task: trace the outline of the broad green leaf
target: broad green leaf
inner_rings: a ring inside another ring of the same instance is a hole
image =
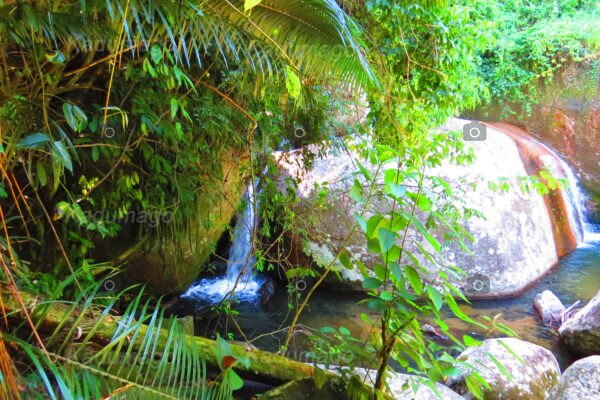
[[[411,286],[417,295],[421,295],[423,288],[423,283],[420,276],[416,270],[411,266],[406,264],[405,269],[405,273],[408,280]]]
[[[355,160],[356,163],[359,168],[360,171],[367,181],[371,181],[372,180],[370,172],[369,172],[359,160]]]
[[[27,136],[18,142],[17,145],[18,148],[39,148],[43,145],[51,142],[51,138],[46,134],[38,132],[39,133],[34,133]]]
[[[354,216],[354,217],[360,227],[365,234],[367,230],[367,221],[361,216],[357,213],[355,211]]]
[[[472,337],[468,335],[463,335],[463,341],[465,345],[469,347],[473,347],[480,346],[482,342],[477,340]]]
[[[302,86],[300,79],[294,70],[290,67],[286,65],[286,87],[288,92],[293,99],[298,99],[300,95]]]
[[[160,46],[156,44],[152,46],[150,50],[150,54],[151,58],[154,63],[154,64],[158,64],[162,61],[163,57],[163,53],[161,48]]]
[[[177,115],[177,113],[179,109],[179,103],[177,99],[175,98],[171,98],[170,101],[170,115],[172,120],[174,120]]]
[[[339,260],[343,266],[347,269],[351,270],[354,268],[347,250],[342,250],[339,256]]]
[[[244,12],[247,12],[253,8],[257,5],[261,3],[262,0],[245,0],[244,3]]]
[[[243,387],[244,383],[243,379],[232,369],[229,369],[226,374],[225,378],[230,387],[233,391],[240,389]]]
[[[58,141],[54,141],[52,144],[52,155],[54,159],[61,162],[63,166],[71,172],[73,172],[73,167],[72,163],[71,158],[66,148],[62,142]]]
[[[76,105],[71,103],[65,102],[63,105],[63,112],[66,119],[68,125],[76,132],[80,132],[87,127],[88,120],[87,116],[83,110]]]
[[[341,325],[338,329],[341,334],[347,336],[349,336],[351,333],[346,327],[342,326]]]
[[[385,227],[381,227],[378,231],[378,238],[382,253],[387,252],[394,244],[397,237],[396,233],[391,231]]]
[[[366,234],[368,238],[372,238],[375,237],[376,233],[376,229],[383,218],[381,215],[376,214],[369,218],[367,222],[366,229]]]
[[[379,288],[383,283],[379,279],[372,277],[368,277],[363,281],[362,285],[364,289],[371,290],[375,290]]]
[[[4,188],[2,184],[0,184],[0,198],[7,198],[8,196],[8,194]]]
[[[393,183],[389,183],[387,186],[390,194],[397,198],[401,198],[405,195],[407,190],[404,186]]]
[[[383,300],[386,301],[392,301],[393,299],[393,295],[388,291],[384,291],[382,292],[381,292],[379,297]]]
[[[93,146],[95,147],[92,147],[91,156],[93,162],[97,162],[99,158],[100,152],[98,147],[97,146]]]
[[[36,169],[39,182],[42,187],[47,185],[47,175],[45,165],[43,162],[39,161],[36,164]]]
[[[434,305],[436,309],[436,310],[440,311],[443,305],[443,298],[439,291],[434,287],[430,286],[426,286],[426,292],[428,296]]]
[[[358,203],[365,203],[362,186],[358,180],[356,178],[352,187],[349,192],[349,197]]]

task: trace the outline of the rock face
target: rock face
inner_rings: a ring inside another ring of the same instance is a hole
[[[560,320],[560,316],[563,311],[565,311],[565,308],[561,301],[550,290],[546,290],[537,294],[534,300],[534,307],[542,319],[542,322],[546,325],[555,325]]]
[[[562,339],[570,348],[581,354],[588,355],[600,354],[600,291],[589,303],[570,318],[560,327],[559,332]]]
[[[468,254],[456,247],[447,248],[442,252],[445,259],[463,269],[469,276],[461,283],[469,298],[491,298],[516,295],[554,266],[559,261],[552,222],[544,197],[533,191],[520,190],[519,180],[529,174],[513,138],[496,129],[488,128],[486,141],[468,143],[474,150],[477,160],[470,166],[445,165],[429,172],[446,180],[452,187],[457,189],[466,206],[483,212],[486,219],[473,218],[465,226],[475,239],[471,246],[473,253]],[[344,248],[356,259],[361,261],[369,268],[380,261],[368,251],[362,230],[356,228],[354,214],[363,210],[348,194],[358,171],[354,156],[347,153],[329,154],[324,158],[315,160],[311,169],[305,173],[300,169],[304,158],[300,152],[278,155],[278,161],[284,175],[290,176],[297,182],[298,196],[301,200],[295,210],[298,223],[307,233],[307,239],[298,245],[318,266],[325,267],[332,263],[342,277],[343,284],[334,284],[333,288],[360,289],[362,277],[358,270],[347,270],[335,259],[335,255]],[[419,232],[410,232],[405,246],[415,254],[419,253],[416,244],[428,245]],[[507,192],[488,189],[489,182],[498,183],[503,178],[512,186]],[[330,207],[320,206],[318,186],[326,184],[330,190],[326,202]],[[468,121],[454,119],[448,122],[446,129],[460,129]],[[449,265],[433,265],[423,260],[430,271],[437,271]],[[376,167],[362,160],[366,168],[374,172]],[[477,188],[473,191],[467,183],[478,182]],[[567,245],[571,251],[576,246],[576,240]]]
[[[485,393],[485,400],[546,400],[549,393],[559,380],[560,371],[557,361],[551,352],[539,346],[513,338],[486,339],[481,346],[468,349],[459,356],[459,360],[464,361],[473,367],[488,383],[492,388]],[[467,371],[465,374],[449,379],[448,386],[460,394],[464,395],[466,399],[473,399],[466,389],[465,378]],[[494,361],[494,357],[502,365],[510,375],[510,379],[500,370]]]
[[[133,251],[127,251],[123,258],[126,264],[122,274],[123,284],[141,283],[146,284],[147,292],[156,295],[177,295],[186,290],[197,278],[207,260],[214,249],[217,242],[226,230],[235,214],[238,205],[241,201],[247,184],[247,172],[245,168],[249,159],[247,154],[234,151],[222,156],[222,180],[213,184],[220,190],[215,194],[200,194],[197,207],[198,211],[197,219],[192,226],[189,237],[176,243],[168,243],[160,248],[146,249],[142,246],[136,245]]]
[[[600,399],[600,356],[593,356],[576,361],[561,376],[559,382],[552,391],[549,397],[552,400],[585,400]]]

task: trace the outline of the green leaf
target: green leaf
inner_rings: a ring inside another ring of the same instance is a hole
[[[385,227],[381,227],[378,231],[378,238],[382,253],[386,253],[394,244],[397,237],[396,233],[391,231]]]
[[[351,261],[348,251],[344,249],[344,250],[341,251],[339,256],[339,260],[343,266],[347,269],[352,270],[354,267]]]
[[[323,370],[316,365],[315,364],[313,377],[315,385],[317,389],[321,389],[323,386],[327,381],[327,376]]]
[[[286,87],[288,92],[293,99],[298,99],[300,95],[302,86],[300,79],[294,70],[288,66],[286,66]]]
[[[87,127],[88,120],[87,116],[83,110],[76,105],[66,102],[63,105],[63,112],[66,119],[68,125],[76,132],[80,132]]]
[[[403,197],[405,195],[407,191],[406,189],[403,185],[399,185],[394,183],[388,183],[388,189],[389,193],[393,195],[394,197],[399,198]]]
[[[95,147],[92,147],[91,156],[93,162],[97,162],[99,158],[100,152],[98,147],[97,146],[93,146]]]
[[[440,311],[443,305],[443,298],[439,291],[434,287],[430,286],[426,286],[426,292],[428,296],[434,305],[437,311]]]
[[[244,12],[247,12],[253,8],[257,5],[261,3],[262,0],[245,0],[244,3]]]
[[[226,374],[225,378],[230,388],[234,391],[242,388],[244,384],[243,380],[233,369],[229,369]]]
[[[341,334],[346,336],[350,336],[351,334],[351,333],[346,327],[342,326],[341,325],[338,329]]]
[[[177,99],[175,98],[171,98],[170,101],[171,119],[174,120],[177,114],[179,107],[179,103]]]
[[[405,269],[405,273],[408,280],[411,286],[417,295],[421,295],[423,288],[423,283],[420,276],[416,270],[411,266],[406,264]]]
[[[362,286],[364,289],[371,290],[375,290],[382,286],[383,282],[378,279],[373,277],[368,277],[363,281]]]
[[[38,132],[39,133],[34,133],[27,136],[17,143],[17,148],[39,148],[43,145],[51,142],[51,138],[46,134]]]
[[[388,291],[384,291],[382,292],[381,292],[379,297],[383,300],[386,301],[392,301],[393,299],[393,295]]]
[[[163,53],[161,48],[160,46],[156,44],[152,46],[150,50],[150,54],[151,58],[154,63],[154,64],[158,64],[162,61],[163,57]]]
[[[2,184],[0,184],[0,198],[7,198],[8,196],[8,194],[4,188]]]
[[[361,216],[356,212],[354,213],[354,217],[360,227],[365,234],[367,230],[367,221]]]
[[[469,347],[473,347],[480,346],[482,342],[477,340],[472,337],[468,335],[463,335],[463,341],[465,345]]]
[[[71,172],[73,172],[73,167],[72,163],[71,158],[66,148],[62,142],[58,141],[54,141],[52,144],[52,158],[58,161],[67,169]]]
[[[356,178],[352,187],[349,192],[349,197],[358,203],[364,203],[366,202],[364,198],[362,186],[358,180]]]
[[[36,164],[36,169],[39,182],[42,187],[47,185],[47,175],[45,165],[40,161],[39,160]]]

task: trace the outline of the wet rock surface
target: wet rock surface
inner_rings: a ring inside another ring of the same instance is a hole
[[[559,330],[561,338],[570,348],[578,353],[585,355],[595,355],[600,354],[600,291],[590,302],[577,312],[562,325]]]

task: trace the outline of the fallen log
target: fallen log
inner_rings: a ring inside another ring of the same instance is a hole
[[[62,324],[61,331],[69,332],[78,318],[77,326],[84,330],[86,326],[96,326],[92,337],[92,341],[101,345],[106,344],[114,335],[121,321],[121,317],[109,315],[86,315],[82,316],[71,312],[69,305],[58,303],[42,303],[42,299],[26,292],[21,292],[21,297],[29,312],[34,323],[40,332],[49,334]],[[312,365],[299,362],[268,352],[255,349],[247,349],[239,345],[231,344],[234,355],[249,358],[251,364],[247,367],[241,363],[237,363],[232,367],[244,378],[275,385],[299,379],[313,377],[315,369]],[[200,356],[210,368],[218,370],[218,362],[215,354],[216,342],[210,339],[195,336],[185,335],[185,339],[194,346]],[[3,308],[0,320],[5,318],[23,320],[21,308],[17,300],[11,297],[3,296],[1,304]],[[166,348],[168,332],[161,328],[157,342],[157,348],[159,352]],[[142,339],[148,331],[148,327],[144,325],[140,329],[140,334],[134,339],[140,347]],[[101,322],[96,320],[102,318]]]

